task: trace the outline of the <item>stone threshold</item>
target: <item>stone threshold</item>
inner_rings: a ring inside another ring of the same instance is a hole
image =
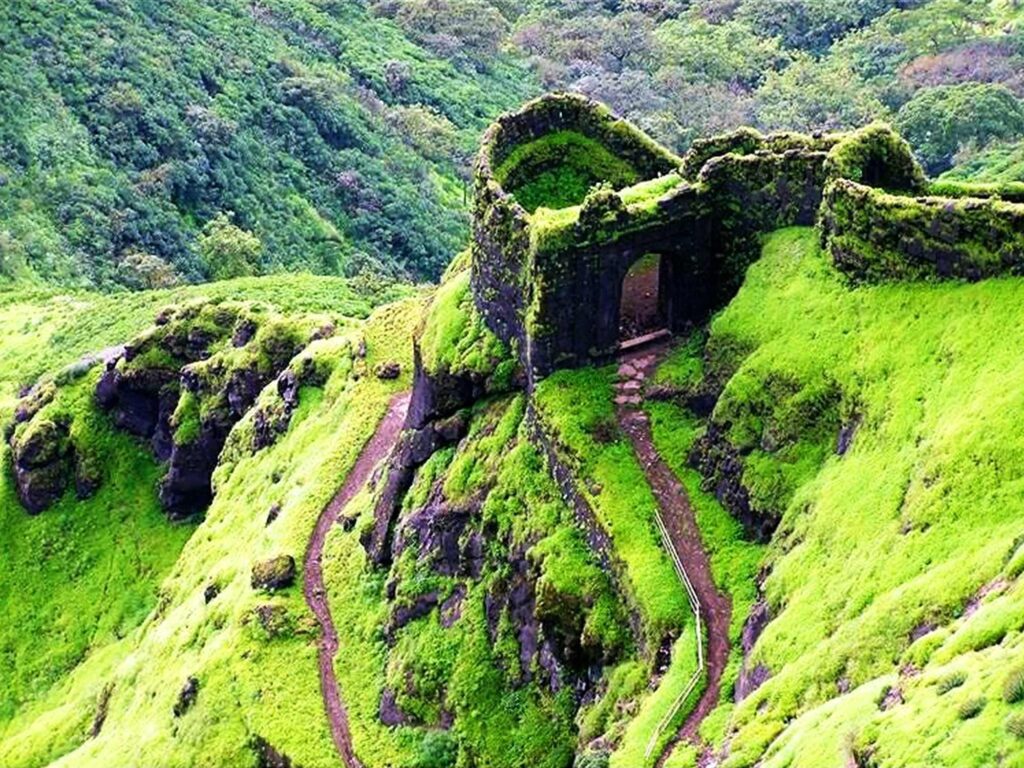
[[[662,341],[671,337],[671,332],[664,328],[621,342],[618,347],[618,351],[621,353],[633,351],[653,343]]]

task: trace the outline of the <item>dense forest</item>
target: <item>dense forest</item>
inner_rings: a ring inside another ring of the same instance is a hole
[[[568,89],[600,99],[679,153],[699,136],[746,124],[764,129],[823,130],[857,127],[878,118],[894,122],[916,147],[927,170],[936,175],[956,164],[971,178],[1018,173],[1024,132],[1024,39],[1020,0],[532,0],[518,4],[504,0],[257,0],[151,2],[146,0],[14,0],[0,8],[0,269],[5,279],[133,289],[281,271],[435,279],[466,238],[472,157],[479,133],[492,117],[545,90]]]

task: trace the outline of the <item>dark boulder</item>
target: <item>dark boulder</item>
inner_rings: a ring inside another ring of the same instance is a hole
[[[385,688],[382,693],[379,708],[379,719],[382,724],[389,727],[408,724],[408,719],[406,715],[399,707],[395,691],[389,688]]]
[[[257,324],[252,319],[245,319],[236,326],[232,336],[231,342],[233,347],[237,348],[245,346],[255,335],[258,328]]]
[[[748,669],[744,666],[739,675],[735,687],[735,701],[740,702],[754,692],[770,678],[771,674],[769,668],[763,664],[759,663]]]
[[[296,576],[296,564],[294,558],[290,555],[282,555],[255,564],[252,569],[251,584],[253,589],[273,591],[293,586]]]
[[[377,378],[383,380],[393,380],[398,378],[401,374],[401,368],[400,364],[394,361],[388,361],[378,365],[374,371]]]
[[[462,609],[462,605],[467,593],[466,585],[462,584],[458,584],[447,598],[440,604],[440,623],[445,628],[451,628],[461,617]]]
[[[255,753],[257,762],[256,761],[257,768],[293,768],[293,763],[289,757],[275,748],[264,738],[257,736],[253,739],[252,748]]]
[[[70,440],[68,423],[41,418],[34,421],[12,439],[13,466],[16,486],[19,499],[30,514],[39,514],[60,499],[69,486],[73,475],[74,450]]]
[[[178,698],[173,708],[173,713],[176,718],[184,715],[194,704],[198,696],[200,687],[199,680],[193,676],[188,678],[181,690],[180,690]]]
[[[269,637],[287,636],[292,634],[294,628],[292,620],[286,606],[279,604],[267,603],[257,606],[254,610],[254,615],[260,626]]]
[[[392,643],[398,630],[415,620],[429,615],[439,602],[439,596],[436,591],[432,591],[400,605],[393,611],[391,620],[385,634],[388,642]]]

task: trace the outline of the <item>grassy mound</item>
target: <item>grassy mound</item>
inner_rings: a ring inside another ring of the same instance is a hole
[[[1019,654],[1024,613],[1020,581],[1022,434],[1016,414],[1022,406],[1021,323],[1024,283],[1016,279],[994,279],[975,284],[899,284],[851,289],[831,268],[812,230],[790,229],[772,235],[738,296],[712,323],[702,362],[684,347],[670,363],[668,373],[690,386],[700,376],[725,386],[711,419],[743,456],[743,484],[782,518],[766,553],[763,591],[773,616],[747,662],[766,665],[772,678],[736,707],[726,706],[705,725],[720,745],[728,734],[727,766],[807,766],[848,761],[884,766],[1018,764],[1022,753],[1014,731],[1015,683],[1007,680],[1007,662]],[[659,405],[654,410],[666,454],[680,459],[692,442],[683,414]],[[963,684],[943,695],[941,682],[954,672],[964,675]]]

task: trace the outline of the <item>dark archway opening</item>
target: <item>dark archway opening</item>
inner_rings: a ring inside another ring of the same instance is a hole
[[[648,253],[638,259],[630,268],[623,279],[619,318],[619,343],[632,341],[666,329],[667,324],[661,292],[662,258],[659,254]]]

